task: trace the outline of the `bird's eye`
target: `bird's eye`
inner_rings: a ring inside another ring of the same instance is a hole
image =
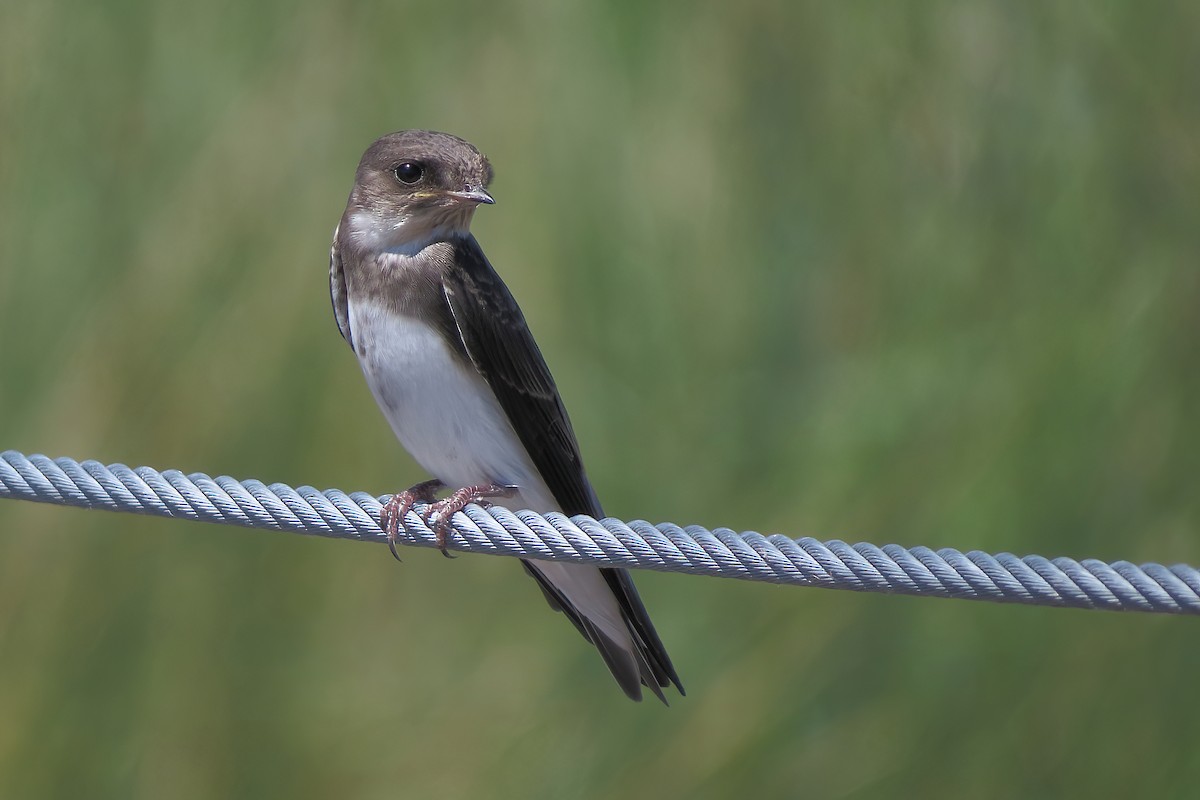
[[[394,174],[399,181],[405,184],[415,184],[424,176],[424,169],[421,164],[413,162],[404,162],[395,167]]]

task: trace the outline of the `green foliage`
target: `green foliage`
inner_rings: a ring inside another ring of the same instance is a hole
[[[1117,3],[730,4],[435,3],[419,7],[337,4],[10,0],[0,6],[0,447],[383,493],[423,478],[390,435],[331,319],[324,258],[360,152],[377,134],[409,126],[460,133],[492,156],[498,205],[480,210],[474,230],[521,302],[561,386],[606,509],[616,515],[842,539],[1117,559],[1200,562],[1200,91],[1200,10]],[[10,503],[0,504],[0,796],[9,797],[1063,797],[1191,797],[1200,778],[1196,681],[1200,650],[1194,621],[850,595],[648,574],[637,579],[690,692],[668,709],[625,702],[597,657],[511,562],[413,552],[397,567],[384,548]]]

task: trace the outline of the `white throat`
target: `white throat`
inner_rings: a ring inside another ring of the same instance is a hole
[[[435,242],[468,236],[470,223],[474,209],[461,209],[458,213],[440,214],[426,210],[416,214],[408,213],[385,217],[362,210],[353,211],[349,218],[349,237],[371,252],[408,256],[414,256]]]

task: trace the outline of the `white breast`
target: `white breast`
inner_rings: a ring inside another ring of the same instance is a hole
[[[376,303],[352,301],[349,309],[354,340],[367,346],[359,361],[373,395],[402,445],[424,469],[451,488],[493,482],[521,485],[524,506],[540,511],[553,509],[553,500],[490,388],[478,374],[466,368],[437,330],[414,318],[390,312]]]
[[[366,351],[359,361],[372,393],[402,445],[425,470],[451,488],[496,482],[521,486],[518,496],[498,502],[512,509],[526,508],[541,513],[558,510],[552,494],[541,478],[490,388],[476,372],[465,368],[438,331],[416,319],[390,312],[377,304],[352,300],[348,306],[355,344],[366,344]],[[615,642],[629,650],[633,644],[614,595],[596,567],[538,561],[538,569],[565,594],[575,608],[595,622]]]

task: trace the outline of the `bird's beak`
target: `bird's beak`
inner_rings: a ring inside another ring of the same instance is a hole
[[[472,186],[468,185],[463,191],[454,191],[448,192],[449,196],[461,201],[479,204],[494,204],[496,200],[481,186]]]

